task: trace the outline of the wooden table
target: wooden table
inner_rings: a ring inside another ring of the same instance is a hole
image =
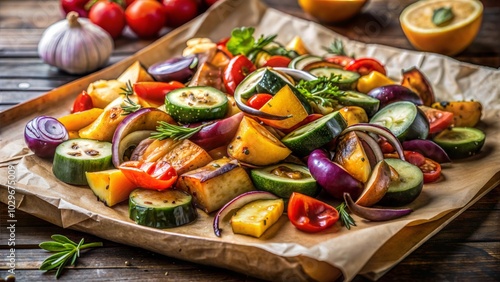
[[[51,234],[63,234],[76,240],[84,237],[86,242],[104,241],[104,247],[94,250],[80,258],[76,269],[67,270],[60,280],[101,281],[143,280],[160,281],[259,281],[254,278],[239,273],[178,260],[140,249],[114,243],[79,232],[60,228],[18,210],[16,229],[16,281],[55,281],[53,273],[45,274],[37,268],[47,256],[46,252],[38,248],[38,243],[49,240]],[[500,189],[496,187],[447,226],[406,258],[379,281],[500,281],[500,208],[499,199]],[[44,29],[62,17],[56,0],[37,1],[33,0],[1,0],[0,5],[0,110],[4,110],[18,103],[39,95],[79,77],[61,73],[42,63],[37,54],[37,44]],[[386,1],[372,0],[360,15],[348,22],[329,27],[338,32],[358,41],[384,44],[403,48],[412,49],[399,27],[398,16],[401,10],[412,1]],[[454,58],[463,61],[498,68],[500,63],[500,0],[482,0],[485,7],[483,25],[478,37],[470,47]],[[0,220],[1,231],[0,242],[0,278],[7,275],[8,232],[6,232],[7,207],[1,203]],[[117,40],[111,63],[116,62],[147,45],[150,41],[122,38]],[[302,12],[295,0],[264,0],[270,6],[299,17],[315,20]],[[365,277],[357,276],[354,281],[367,281]]]

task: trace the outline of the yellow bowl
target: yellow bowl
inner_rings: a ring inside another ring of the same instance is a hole
[[[451,56],[458,54],[467,48],[473,41],[479,31],[481,24],[483,11],[483,7],[480,1],[474,0],[441,0],[431,1],[423,0],[415,3],[404,9],[400,16],[400,23],[404,33],[409,41],[417,50],[438,53]],[[455,15],[452,21],[448,24],[444,26],[437,26],[432,23],[433,10],[442,7],[450,7]]]
[[[320,21],[326,23],[331,23],[344,21],[349,19],[359,13],[368,0],[298,0],[299,6],[307,13],[318,19]]]

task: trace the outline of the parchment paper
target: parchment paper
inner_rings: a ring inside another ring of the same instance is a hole
[[[439,99],[477,99],[483,103],[485,109],[480,128],[488,134],[482,153],[467,160],[455,162],[443,170],[444,180],[436,183],[425,185],[421,196],[409,206],[416,210],[407,217],[381,223],[372,223],[354,216],[357,226],[348,231],[339,224],[327,231],[317,234],[305,234],[295,229],[284,216],[260,239],[232,234],[227,223],[222,224],[224,229],[221,239],[215,236],[212,229],[213,216],[199,211],[199,219],[192,224],[178,228],[162,230],[140,226],[129,220],[127,202],[110,209],[98,201],[89,188],[67,185],[55,179],[51,171],[51,162],[32,156],[22,140],[24,126],[29,119],[41,114],[58,117],[66,114],[75,95],[96,79],[114,79],[133,62],[138,59],[146,66],[180,53],[186,40],[192,37],[209,37],[215,40],[228,36],[233,28],[239,26],[256,26],[256,34],[278,34],[278,41],[286,43],[296,35],[300,35],[313,53],[323,54],[321,47],[329,45],[334,39],[343,37],[317,24],[296,18],[266,7],[257,0],[236,0],[220,2],[202,16],[187,25],[173,31],[131,57],[100,71],[58,88],[37,99],[22,104],[0,114],[2,124],[0,142],[0,179],[8,179],[8,164],[14,164],[17,178],[16,193],[17,208],[60,226],[86,232],[113,241],[139,247],[181,259],[230,269],[273,281],[290,281],[290,279],[332,281],[343,275],[344,280],[350,280],[357,274],[363,274],[372,279],[377,279],[483,195],[500,183],[500,154],[499,147],[500,131],[497,120],[500,114],[500,91],[496,84],[500,79],[500,70],[462,63],[447,57],[404,50],[378,45],[367,45],[344,38],[346,49],[358,56],[373,56],[386,64],[390,76],[398,80],[402,69],[418,66],[430,80]],[[7,182],[2,180],[0,194],[2,202],[7,202]],[[339,203],[322,194],[322,199],[333,204]]]

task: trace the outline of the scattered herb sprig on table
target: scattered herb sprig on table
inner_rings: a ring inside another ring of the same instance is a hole
[[[340,218],[342,225],[344,225],[349,231],[351,227],[352,226],[356,226],[354,219],[352,218],[346,209],[346,205],[345,202],[343,202],[338,206],[336,208],[339,213]]]
[[[189,138],[198,132],[204,127],[211,123],[206,123],[196,127],[191,128],[177,125],[170,124],[166,122],[162,121],[158,121],[158,126],[156,127],[156,131],[151,134],[151,137],[155,139],[162,140],[168,138],[172,138],[175,140],[181,140]]]
[[[123,92],[119,94],[125,95],[124,103],[120,107],[125,111],[121,114],[123,115],[127,115],[136,111],[140,109],[142,107],[141,106],[133,101],[130,97],[130,96],[134,94],[134,90],[133,89],[132,84],[130,80],[126,83],[126,87],[120,89],[125,92]]]
[[[75,265],[77,258],[80,257],[81,250],[103,246],[102,242],[96,242],[84,244],[84,238],[81,239],[78,244],[65,236],[57,234],[51,236],[53,241],[48,241],[40,243],[39,247],[50,252],[56,252],[44,260],[41,265],[39,269],[42,270],[48,271],[56,269],[56,279],[60,277],[64,268],[67,266]]]
[[[338,103],[336,98],[340,96],[345,95],[343,91],[339,90],[339,87],[335,84],[340,80],[340,76],[333,75],[329,77],[318,77],[317,79],[308,81],[302,80],[296,85],[296,89],[309,101],[321,106],[332,107]]]

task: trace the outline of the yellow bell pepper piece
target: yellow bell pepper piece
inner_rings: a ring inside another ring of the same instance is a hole
[[[131,191],[137,188],[119,169],[112,169],[108,170],[95,172],[86,172],[86,177],[89,185],[91,189],[98,199],[103,202],[108,206],[113,206],[128,199]]]
[[[58,119],[65,127],[69,131],[77,131],[89,125],[99,117],[104,110],[100,108],[93,108],[88,110],[77,112],[58,118]]]
[[[301,37],[299,36],[295,36],[288,44],[287,42],[286,49],[288,50],[292,50],[296,51],[299,55],[309,54],[310,53],[306,46],[305,45]]]
[[[258,238],[275,223],[277,222],[283,213],[284,209],[284,203],[283,199],[276,199],[274,200],[258,200],[245,205],[234,214],[231,219],[231,225],[234,233],[248,235]]]
[[[449,112],[452,112],[454,116],[454,120],[453,125],[459,127],[473,127],[477,125],[481,118],[482,112],[482,104],[477,101],[450,101],[446,102],[437,102],[431,105],[432,108]]]
[[[363,108],[356,106],[347,106],[340,109],[339,112],[344,118],[346,121],[348,126],[359,123],[365,123],[369,121],[368,117],[365,110]]]
[[[261,119],[266,124],[277,128],[284,129],[288,129],[294,126],[306,118],[308,115],[307,111],[288,85],[286,85],[276,93],[267,103],[262,106],[259,110],[266,113],[281,116],[286,116],[290,115],[292,117],[282,120],[267,120]]]
[[[358,79],[357,87],[358,91],[363,93],[367,93],[371,90],[378,87],[387,85],[396,84],[396,82],[395,82],[386,76],[381,73],[376,71],[373,71],[366,75],[363,76]]]

